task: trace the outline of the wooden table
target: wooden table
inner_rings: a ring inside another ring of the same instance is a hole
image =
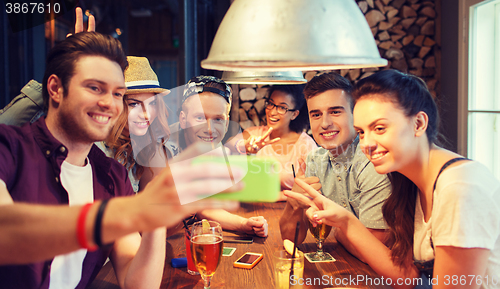
[[[211,288],[240,288],[244,289],[265,288],[274,288],[274,274],[272,257],[274,252],[283,248],[279,225],[279,219],[286,203],[264,203],[262,204],[242,204],[237,214],[247,217],[260,215],[265,217],[269,224],[269,236],[265,238],[254,237],[254,244],[241,244],[231,243],[224,246],[237,248],[233,255],[229,257],[223,257],[219,266],[212,280]],[[392,288],[380,284],[381,279],[370,267],[357,259],[345,250],[343,246],[337,243],[332,233],[325,241],[324,250],[332,255],[338,261],[327,263],[310,263],[305,259],[304,279],[309,279],[312,283],[316,278],[316,285],[304,286],[304,288],[309,288],[349,287],[354,288]],[[203,288],[203,283],[199,275],[193,276],[187,273],[185,268],[172,268],[171,263],[172,258],[185,257],[184,232],[180,231],[167,238],[166,250],[167,254],[164,273],[162,281],[161,288]],[[96,289],[119,289],[112,266],[109,262],[103,268],[89,288]],[[234,268],[232,264],[238,258],[246,252],[264,253],[264,257],[252,270]],[[316,250],[315,239],[308,233],[306,240],[298,248],[304,252],[312,252]],[[362,283],[361,279],[367,280],[369,277],[373,280]],[[234,235],[229,232],[224,232],[224,235]]]

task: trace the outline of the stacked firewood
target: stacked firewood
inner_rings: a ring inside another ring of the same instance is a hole
[[[364,15],[375,39],[381,56],[388,60],[388,66],[379,68],[345,69],[336,71],[354,83],[358,80],[368,76],[382,69],[395,69],[415,75],[424,79],[435,98],[439,89],[439,81],[440,77],[438,67],[440,55],[440,45],[436,33],[436,27],[439,23],[437,7],[438,0],[355,0]],[[263,121],[257,116],[264,108],[264,98],[267,93],[267,86],[257,85],[241,85],[235,89],[235,97],[239,96],[239,113],[232,116],[239,117],[240,124],[244,129],[251,126],[260,125]],[[305,73],[304,77],[309,80],[316,75],[326,71],[310,71]]]
[[[267,96],[267,91],[269,86],[265,85],[239,85],[239,96],[240,106],[238,115],[240,126],[244,129],[254,126],[258,126],[262,124],[261,113],[263,113],[265,103],[265,99]],[[238,90],[232,89],[236,92]],[[236,94],[234,97],[237,98]]]
[[[389,61],[388,67],[412,74],[424,78],[434,96],[436,85],[439,78],[436,74],[436,58],[439,54],[439,48],[436,38],[436,19],[437,15],[434,1],[426,0],[358,0],[357,3],[363,13],[370,27],[381,56]],[[342,72],[342,74],[348,74],[352,81],[368,76],[375,72],[368,70]]]

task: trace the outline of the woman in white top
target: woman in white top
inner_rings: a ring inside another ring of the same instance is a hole
[[[467,159],[436,145],[438,130],[438,114],[436,105],[424,82],[419,78],[393,70],[386,70],[359,81],[353,94],[356,101],[354,109],[354,125],[359,134],[361,148],[380,174],[389,173],[394,192],[387,200],[383,208],[384,217],[390,228],[391,246],[387,247],[369,233],[356,218],[341,207],[323,197],[300,180],[296,182],[312,196],[312,201],[295,193],[285,193],[309,204],[308,217],[316,223],[327,223],[341,230],[373,269],[395,288],[412,288],[430,284],[435,288],[500,288],[500,183],[483,165]],[[411,279],[419,276],[424,278],[415,280]]]

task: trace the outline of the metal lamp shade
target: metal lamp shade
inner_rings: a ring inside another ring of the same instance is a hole
[[[300,84],[308,82],[303,76],[302,71],[280,71],[276,72],[266,71],[224,71],[222,77],[225,82],[231,84]]]
[[[354,0],[236,0],[230,7],[219,26],[207,58],[201,62],[201,66],[206,69],[229,71],[259,71],[322,70],[387,66],[387,60],[381,58],[370,29],[363,15]]]

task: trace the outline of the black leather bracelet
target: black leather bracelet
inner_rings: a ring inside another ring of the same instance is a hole
[[[98,210],[95,221],[94,230],[94,241],[96,245],[100,248],[103,247],[102,240],[102,219],[104,214],[105,208],[109,200],[110,199],[107,199],[102,201],[98,209]]]

